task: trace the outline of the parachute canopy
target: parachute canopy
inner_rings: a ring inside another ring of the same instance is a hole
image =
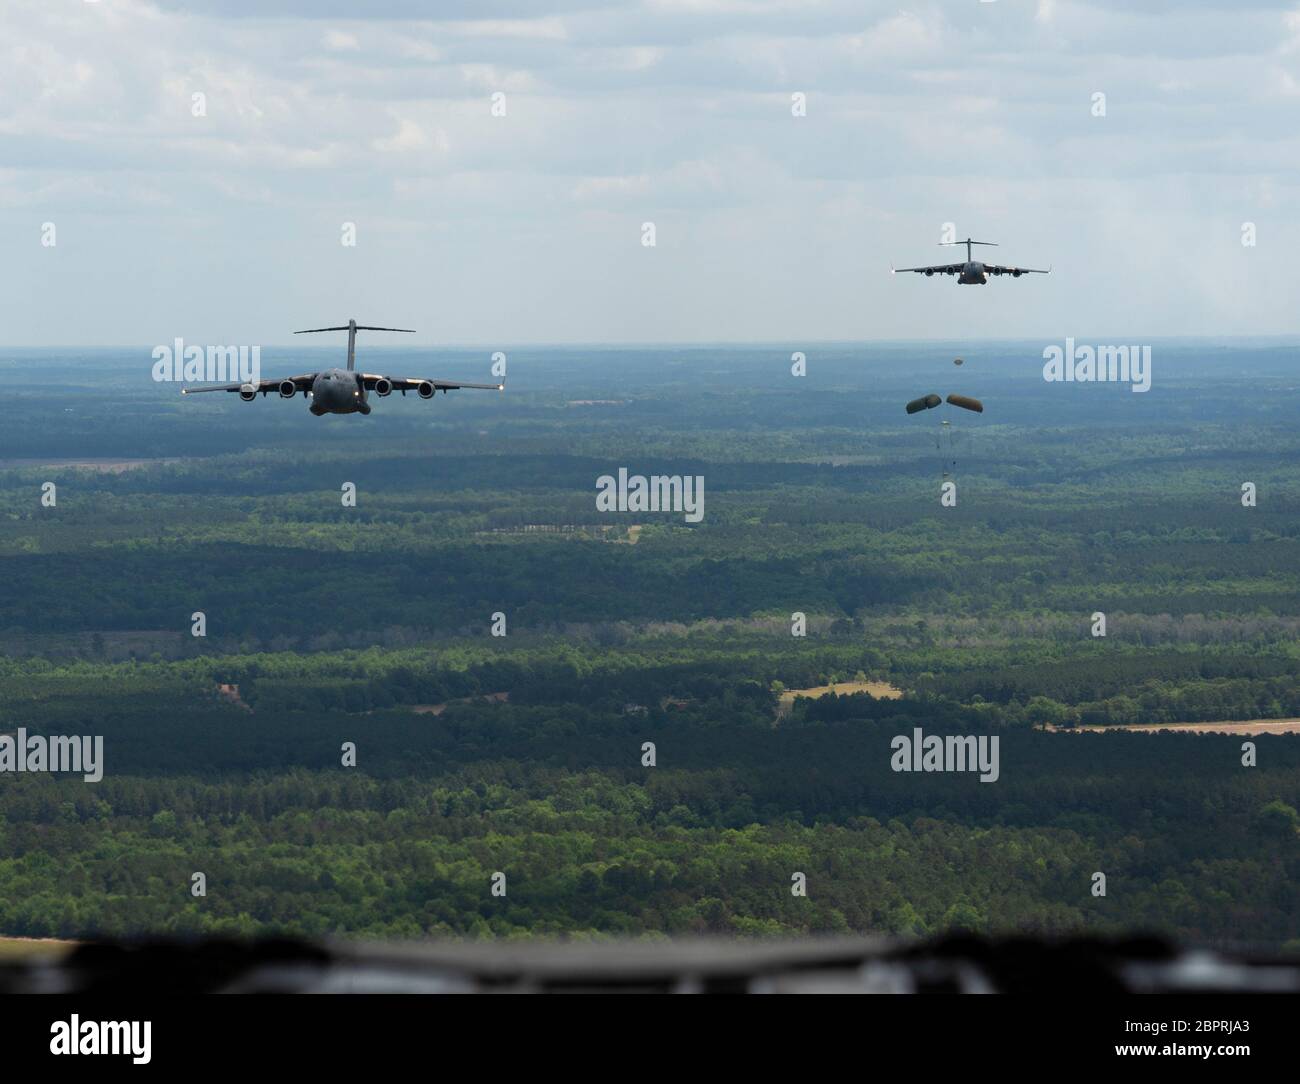
[[[949,394],[946,401],[951,405],[972,411],[982,413],[984,408],[982,402],[976,399],[961,395]]]
[[[942,400],[937,394],[933,393],[907,403],[905,410],[909,414],[914,414],[926,409],[931,409],[941,404]]]

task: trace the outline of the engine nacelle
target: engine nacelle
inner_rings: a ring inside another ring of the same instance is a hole
[[[436,389],[432,383],[426,380],[419,383],[417,390],[420,397],[424,399],[430,399],[435,395]]]
[[[292,398],[296,394],[297,388],[296,384],[292,381],[286,379],[279,384],[279,393],[282,398]]]
[[[374,389],[375,394],[381,397],[386,397],[391,394],[393,389],[391,381],[385,378],[380,378],[375,382]]]
[[[1023,273],[1020,269],[1016,269],[1011,272],[1014,277],[1020,277]]]
[[[924,273],[926,277],[932,277],[934,273],[933,270],[926,270]]]
[[[239,395],[242,400],[246,402],[251,402],[255,400],[257,394],[257,390],[256,386],[250,383],[242,384],[239,390]]]

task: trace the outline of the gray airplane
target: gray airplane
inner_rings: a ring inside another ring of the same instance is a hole
[[[182,394],[220,391],[235,392],[246,402],[254,401],[259,393],[264,397],[274,389],[283,398],[292,398],[301,390],[310,401],[309,411],[316,416],[328,414],[372,413],[366,394],[372,391],[382,399],[398,389],[405,396],[408,390],[416,391],[422,399],[430,399],[440,390],[469,389],[504,390],[504,383],[490,384],[461,382],[417,377],[394,377],[355,371],[355,351],[356,333],[360,330],[387,331],[413,333],[411,329],[386,328],[360,325],[354,319],[344,326],[303,330],[294,334],[348,331],[347,369],[333,368],[281,379],[182,389]]]
[[[963,263],[897,269],[891,268],[892,273],[913,272],[923,274],[930,277],[936,274],[956,275],[958,284],[986,284],[990,275],[996,276],[1009,275],[1016,278],[1025,274],[1036,273],[1049,274],[1050,270],[1002,266],[972,260],[971,247],[976,244],[997,247],[995,243],[968,240],[940,244],[947,245],[958,245],[965,244],[967,248],[967,260]]]

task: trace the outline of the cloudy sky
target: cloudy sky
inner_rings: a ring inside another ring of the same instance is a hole
[[[1123,2],[1119,0],[957,0],[912,4],[863,0],[442,0],[5,0],[0,10],[0,222],[5,344],[286,343],[293,329],[348,319],[419,328],[421,342],[478,344],[1031,337],[1135,341],[1165,335],[1259,335],[1300,333],[1295,265],[1300,259],[1300,8],[1294,3]],[[889,266],[936,262],[943,226],[1003,245],[993,256],[1055,273],[976,287],[889,273]],[[356,246],[341,245],[344,223],[355,223]],[[792,116],[793,94],[806,95],[806,116]],[[645,222],[655,223],[656,246],[641,244]],[[1258,243],[1241,244],[1248,221]]]

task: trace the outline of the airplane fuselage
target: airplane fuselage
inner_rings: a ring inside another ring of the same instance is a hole
[[[328,413],[337,414],[348,414],[357,412],[368,415],[371,411],[364,384],[359,373],[339,368],[331,368],[319,372],[312,383],[310,412],[318,416]]]
[[[968,261],[963,266],[957,280],[957,284],[987,284],[988,278],[984,264],[977,261]]]

